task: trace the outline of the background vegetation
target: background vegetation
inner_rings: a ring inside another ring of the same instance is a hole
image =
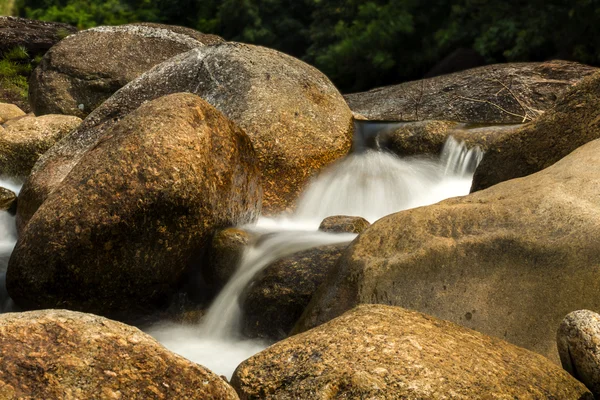
[[[98,25],[148,21],[182,25],[222,36],[226,39],[268,46],[298,57],[314,65],[328,75],[343,92],[351,92],[422,77],[437,63],[458,48],[474,49],[488,63],[515,61],[538,61],[554,58],[574,60],[600,66],[600,2],[596,0],[535,0],[526,2],[509,0],[274,0],[17,0],[15,10],[22,17],[71,23],[82,29]]]

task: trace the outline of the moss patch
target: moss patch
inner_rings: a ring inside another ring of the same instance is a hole
[[[0,101],[15,104],[28,113],[30,109],[28,102],[28,79],[31,72],[35,66],[39,63],[41,56],[31,58],[26,49],[19,46],[1,54],[0,63]]]

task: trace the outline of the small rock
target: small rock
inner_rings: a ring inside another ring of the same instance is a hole
[[[0,137],[0,174],[25,177],[29,174],[35,163],[48,149],[82,123],[80,118],[72,116],[60,115],[48,115],[37,117],[28,115],[10,121],[6,125],[5,131]]]
[[[236,228],[228,228],[217,231],[213,238],[210,246],[208,258],[210,260],[204,270],[204,277],[208,285],[216,291],[222,288],[234,274],[238,267],[244,250],[251,241],[255,239],[253,234],[242,229]]]
[[[25,115],[26,113],[17,106],[13,104],[5,103],[0,103],[0,124],[4,124],[7,121],[14,118]]]
[[[355,216],[331,216],[324,219],[321,223],[319,227],[320,231],[336,233],[354,233],[359,234],[370,226],[370,223],[365,219],[361,217]]]
[[[569,313],[561,323],[557,333],[558,350],[563,368],[580,381],[584,383],[597,398],[600,398],[600,314],[587,310],[580,310]]]
[[[12,191],[2,187],[0,187],[0,210],[4,211],[8,211],[14,214],[16,210],[16,206],[17,198],[16,194]]]

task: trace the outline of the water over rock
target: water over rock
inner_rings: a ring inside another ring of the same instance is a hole
[[[557,334],[558,349],[562,365],[565,369],[589,388],[596,397],[600,396],[600,315],[590,310],[578,310],[568,314],[560,325]]]
[[[495,336],[544,355],[558,363],[554,331],[565,314],[578,309],[600,310],[600,298],[597,294],[600,278],[595,260],[600,258],[600,248],[596,239],[600,234],[600,186],[596,183],[600,172],[600,140],[587,144],[547,169],[524,178],[508,181],[471,195],[449,199],[434,205],[407,210],[382,218],[367,229],[350,245],[315,296],[297,327],[297,331],[309,329],[333,318],[361,303],[379,303],[395,305],[423,312]]]
[[[38,210],[21,234],[11,257],[7,273],[7,288],[16,303],[28,309],[62,307],[125,318],[146,314],[167,304],[171,295],[191,279],[187,273],[198,264],[216,228],[251,222],[260,212],[261,195],[260,178],[252,145],[245,133],[209,104],[195,95],[182,93],[162,97],[144,104],[112,127],[94,147],[88,151]]]
[[[238,399],[235,391],[223,380],[207,369],[169,351],[149,336],[136,328],[98,316],[63,310],[45,310],[32,312],[0,314],[0,347],[2,354],[0,361],[0,397],[4,399],[86,399],[91,398],[120,399],[176,398],[181,399]]]
[[[0,175],[15,176],[27,177],[38,158],[57,142],[82,123],[80,118],[74,116],[60,115],[46,115],[38,117],[30,115],[14,120],[10,120],[0,138]]]
[[[558,95],[583,78],[595,72],[597,68],[576,63],[556,60],[540,63],[512,63],[491,65],[427,79],[374,89],[367,92],[345,95],[351,110],[371,120],[404,121],[429,120],[449,120],[462,122],[492,124],[511,123],[520,123],[537,118],[540,114],[552,107]]]
[[[347,247],[347,243],[321,246],[298,252],[280,259],[269,265],[254,277],[241,296],[242,301],[243,323],[242,330],[247,336],[280,340],[286,337],[302,314],[319,285],[323,283],[328,273],[334,266],[343,251]]]
[[[365,230],[370,224],[366,219],[358,216],[345,216],[340,215],[336,216],[331,216],[324,219],[319,226],[319,230],[324,232],[341,233],[354,233],[358,234]]]
[[[308,178],[320,168],[347,153],[350,147],[353,129],[351,113],[339,92],[325,76],[314,68],[294,58],[270,49],[237,43],[226,43],[216,45],[199,47],[155,67],[120,90],[91,114],[75,132],[56,146],[42,158],[24,185],[20,201],[25,205],[17,223],[22,227],[48,195],[52,192],[86,151],[97,143],[110,126],[146,101],[174,92],[187,92],[196,93],[225,114],[248,134],[258,155],[265,190],[263,211],[272,213],[291,207]]]
[[[517,130],[500,136],[488,149],[474,176],[472,187],[472,191],[484,189],[500,182],[528,175],[541,170],[553,164],[570,153],[577,148],[592,140],[600,137],[600,72],[586,78],[566,92],[557,101],[555,107],[534,121]]]
[[[232,384],[242,399],[331,399],[335,398],[386,399],[430,399],[439,398],[472,399],[492,394],[495,398],[576,399],[593,399],[592,395],[584,386],[559,367],[540,355],[515,346],[497,338],[489,337],[449,322],[397,307],[378,305],[362,305],[322,326],[284,340],[241,363],[233,375]]]
[[[224,286],[234,274],[240,263],[244,250],[256,238],[253,234],[246,230],[235,228],[228,228],[217,231],[213,237],[208,252],[208,257],[209,261],[204,269],[203,274],[207,282],[213,289],[218,290]]]
[[[30,82],[30,102],[36,115],[49,114],[64,114],[75,115],[83,118],[120,88],[154,66],[174,56],[199,46],[218,43],[224,41],[220,37],[201,33],[192,29],[175,26],[156,24],[132,24],[119,26],[102,26],[82,31],[61,41],[46,53],[39,66],[34,70]]]

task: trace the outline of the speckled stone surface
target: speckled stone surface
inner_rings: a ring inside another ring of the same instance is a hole
[[[18,46],[24,47],[30,55],[42,54],[49,49],[66,36],[78,31],[77,28],[69,24],[53,22],[33,20],[23,18],[7,16],[0,16],[0,52],[6,50],[10,50]]]
[[[244,251],[246,247],[251,241],[255,240],[255,235],[245,230],[235,227],[230,227],[216,232],[211,241],[210,247],[208,250],[208,262],[203,271],[203,275],[207,282],[216,293],[226,284],[233,275],[238,267]]]
[[[237,399],[235,392],[226,382],[207,369],[169,351],[148,335],[133,327],[94,315],[62,310],[45,310],[32,312],[0,314],[0,398],[8,400],[25,399],[62,399],[67,400],[90,399]]]
[[[596,72],[597,68],[572,62],[554,60],[540,63],[511,63],[491,65],[475,68],[451,74],[374,89],[366,92],[351,94],[345,96],[352,111],[362,115],[371,120],[398,121],[443,120],[483,124],[521,123],[534,119],[553,106],[557,96],[584,77]]]
[[[589,310],[579,310],[569,313],[561,323],[557,332],[557,340],[559,353],[561,361],[563,367],[576,378],[585,384],[597,398],[600,396],[600,314]]]
[[[19,224],[23,225],[87,150],[95,145],[110,126],[147,101],[173,92],[189,92],[197,94],[222,112],[248,134],[257,153],[264,186],[263,212],[272,214],[292,207],[298,195],[311,175],[323,167],[346,154],[350,149],[353,132],[352,114],[341,95],[330,81],[321,72],[299,60],[271,49],[237,43],[225,43],[216,45],[199,47],[155,67],[120,90],[87,118],[79,129],[65,141],[56,146],[42,158],[23,187],[20,201],[25,205],[19,216]]]
[[[578,149],[551,167],[528,177],[504,182],[482,191],[446,200],[436,204],[404,211],[382,218],[368,228],[350,245],[311,302],[297,330],[305,330],[325,322],[362,303],[391,304],[415,310],[465,326],[539,353],[558,363],[555,332],[565,315],[572,311],[582,309],[600,310],[600,297],[597,292],[600,282],[596,260],[600,259],[600,186],[597,181],[600,174],[600,139]]]
[[[37,117],[28,115],[8,124],[0,137],[0,175],[27,177],[38,158],[62,138],[79,126],[82,120],[76,116],[58,115],[48,115]]]
[[[68,114],[84,118],[104,101],[120,88],[154,66],[176,55],[197,47],[222,42],[222,38],[214,35],[204,34],[189,28],[157,24],[132,24],[119,26],[102,26],[89,29],[67,37],[48,51],[31,76],[29,100],[36,115],[51,114]]]
[[[0,187],[0,210],[4,211],[9,210],[14,213],[14,210],[16,210],[16,206],[17,196],[14,192],[6,188]]]
[[[542,356],[502,341],[436,318],[397,307],[378,305],[363,305],[319,327],[277,343],[240,364],[232,377],[232,383],[241,399],[480,399],[593,399],[591,393],[565,371]]]
[[[507,180],[525,176],[536,172],[548,167],[567,155],[577,148],[590,141],[600,138],[600,72],[584,79],[561,96],[556,102],[556,106],[534,121],[517,130],[502,137],[489,146],[474,176],[472,187],[472,191],[480,190]]]
[[[7,288],[15,302],[26,309],[61,307],[124,319],[147,314],[166,305],[186,279],[186,272],[199,267],[208,242],[216,229],[250,222],[259,216],[262,194],[256,158],[247,135],[207,102],[192,94],[181,93],[162,97],[143,105],[113,126],[96,146],[85,154],[37,212],[22,232],[10,260],[7,273]]]

